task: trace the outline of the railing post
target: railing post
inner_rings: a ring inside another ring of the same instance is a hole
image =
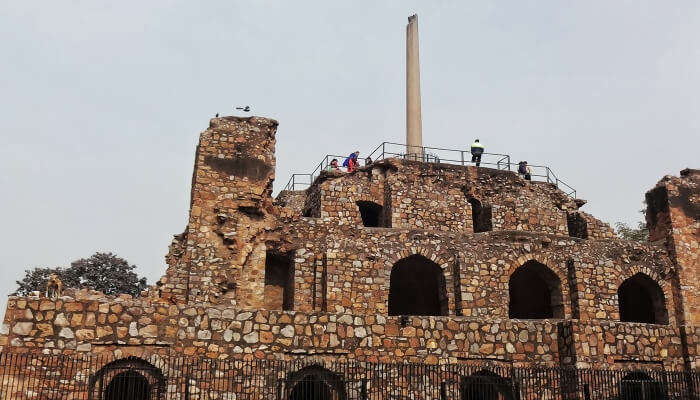
[[[277,399],[279,400],[283,400],[283,389],[284,381],[279,381],[277,389]]]
[[[440,384],[440,400],[448,400],[447,397],[447,385],[445,381],[442,381]]]
[[[464,155],[464,151],[460,150],[461,165],[464,166],[465,162]]]
[[[361,400],[368,400],[367,385],[367,379],[365,378],[362,379],[361,388],[361,396],[360,394]]]
[[[507,155],[507,160],[508,170],[511,171],[511,162],[510,157],[511,156]]]

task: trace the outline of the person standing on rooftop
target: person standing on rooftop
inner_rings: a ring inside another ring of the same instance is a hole
[[[480,165],[481,157],[484,152],[485,147],[480,143],[479,139],[475,139],[475,140],[471,145],[472,162],[475,162],[477,167]]]
[[[354,151],[356,152],[350,154],[346,159],[343,164],[344,167],[347,167],[347,172],[350,173],[354,172],[355,169],[358,163],[358,157],[360,152],[358,151]]]

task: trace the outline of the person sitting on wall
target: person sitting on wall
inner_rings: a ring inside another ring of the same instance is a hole
[[[530,181],[531,179],[531,170],[527,163],[527,161],[520,161],[518,164],[518,173],[520,177],[526,180]]]
[[[326,168],[326,171],[331,172],[336,172],[340,171],[340,169],[338,165],[338,160],[334,158]]]
[[[373,162],[373,161],[369,155],[367,158],[366,156],[365,162],[365,166],[371,165]]]
[[[343,164],[344,167],[347,167],[347,172],[350,173],[354,172],[358,162],[359,151],[355,151],[355,152],[350,154],[345,160]]]
[[[479,142],[479,139],[475,139],[474,143],[471,144],[472,163],[473,162],[475,162],[477,167],[480,166],[481,157],[484,152],[485,147]]]

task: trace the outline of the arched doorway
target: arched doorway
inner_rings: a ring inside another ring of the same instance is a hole
[[[460,400],[513,400],[514,387],[511,380],[502,377],[488,370],[482,370],[469,376],[462,377],[460,381]]]
[[[635,400],[639,399],[648,400],[666,400],[667,397],[662,384],[655,380],[645,373],[641,372],[633,372],[628,374],[620,380],[619,396],[619,400]]]
[[[289,375],[286,383],[288,396],[286,400],[346,400],[346,396],[343,377],[329,370],[318,365],[311,365]]]
[[[165,392],[165,379],[160,370],[148,362],[137,357],[129,357],[108,363],[89,379],[89,399],[96,400],[160,400],[164,398]]]
[[[424,256],[415,254],[400,260],[392,267],[390,278],[390,286],[388,304],[388,315],[447,315],[448,307],[445,279],[442,268],[437,264]]]
[[[137,372],[132,370],[118,373],[108,384],[104,392],[104,400],[123,400],[127,399],[132,400],[149,400],[150,389],[150,385],[148,381],[144,376]]]
[[[647,275],[642,273],[638,273],[623,282],[618,289],[618,298],[620,317],[621,322],[634,322],[660,324],[668,324],[668,314],[665,302],[665,297],[661,288],[654,280]]]
[[[509,318],[518,319],[533,319],[564,318],[564,311],[562,287],[559,277],[548,267],[534,260],[530,260],[514,271],[509,280]]]

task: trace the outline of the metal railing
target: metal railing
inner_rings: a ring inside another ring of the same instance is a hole
[[[323,399],[368,400],[410,399],[419,400],[465,400],[488,399],[531,400],[696,400],[700,379],[698,372],[679,372],[656,369],[616,370],[560,368],[516,368],[493,362],[474,361],[469,364],[397,364],[344,361],[322,361],[317,357],[287,361],[189,358],[182,356],[152,355],[144,359],[133,357],[114,359],[112,355],[52,355],[0,353],[0,399],[63,399],[86,400],[139,399],[159,400],[178,399],[220,399],[281,400]]]
[[[383,142],[367,156],[374,162],[390,158],[397,158],[432,163],[442,163],[465,166],[474,164],[470,150],[463,150],[424,146],[411,146],[404,144],[389,142]],[[321,173],[327,170],[332,160],[337,158],[339,165],[343,163],[347,156],[328,154],[315,167],[311,173],[293,173],[283,190],[303,190],[310,186]],[[558,177],[548,166],[528,164],[532,171],[532,179],[542,181],[553,184],[570,197],[576,198],[576,190]],[[499,170],[517,171],[518,163],[511,163],[511,155],[505,154],[484,152],[481,157],[480,165],[493,167]],[[361,157],[358,161],[360,166],[366,166],[365,157]],[[341,171],[346,171],[345,167],[341,167]]]

